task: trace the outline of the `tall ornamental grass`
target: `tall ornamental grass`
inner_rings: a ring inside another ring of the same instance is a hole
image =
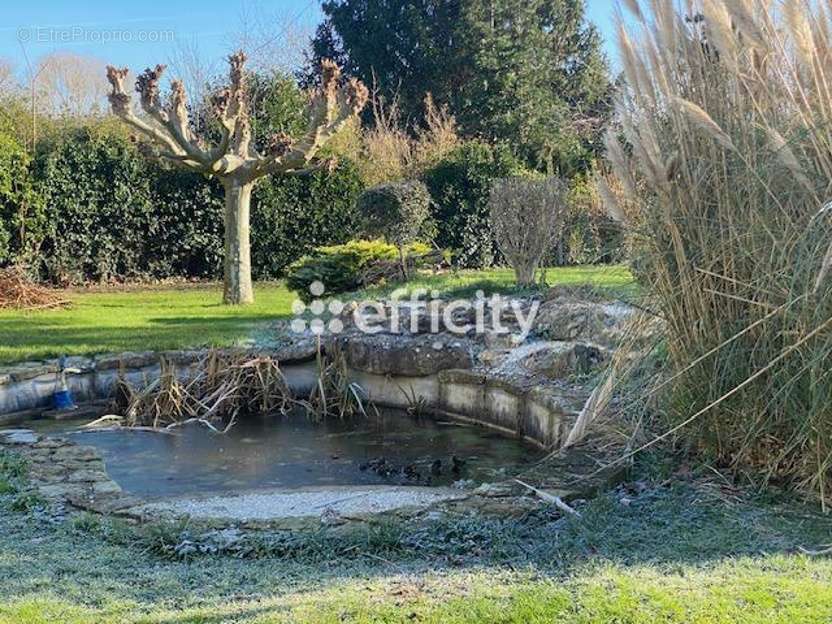
[[[635,250],[634,267],[656,296],[658,312],[667,320],[671,382],[666,385],[666,431],[710,459],[721,469],[732,469],[757,483],[781,483],[799,487],[829,502],[832,473],[832,127],[832,5],[829,1],[709,0],[686,2],[627,0],[635,27],[619,27],[619,48],[627,83],[618,101],[618,124],[605,138],[612,177],[598,180],[611,214],[625,223]]]

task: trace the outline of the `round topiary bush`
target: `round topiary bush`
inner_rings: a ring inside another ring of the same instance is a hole
[[[430,214],[431,198],[428,190],[424,183],[414,180],[407,180],[372,187],[360,195],[357,204],[358,210],[362,217],[364,231],[369,236],[382,236],[390,243],[395,245],[399,249],[402,276],[407,277],[407,264],[404,252],[405,246],[413,242],[419,237]]]
[[[370,236],[382,236],[389,242],[400,248],[415,241],[419,236],[430,213],[431,197],[425,184],[416,180],[406,180],[404,181],[384,184],[368,189],[358,197],[357,206],[362,218],[364,232]]]

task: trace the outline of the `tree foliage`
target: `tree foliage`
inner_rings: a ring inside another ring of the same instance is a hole
[[[488,199],[493,180],[523,173],[522,164],[514,157],[509,149],[503,146],[493,147],[483,142],[469,142],[455,149],[444,159],[425,173],[424,179],[433,200],[432,217],[440,225],[435,243],[440,247],[454,250],[454,263],[464,267],[478,268],[492,265],[499,256],[499,252],[494,243],[489,224]]]
[[[597,30],[584,19],[584,0],[412,0],[407,2],[384,0],[328,0],[322,5],[327,20],[318,30],[309,67],[313,69],[321,58],[337,58],[350,73],[378,86],[380,93],[390,99],[398,92],[404,118],[419,118],[425,92],[431,92],[438,102],[448,104],[464,136],[511,142],[518,154],[532,166],[568,175],[587,168],[600,143],[600,134],[609,111],[610,90],[608,72]]]
[[[42,199],[34,188],[30,174],[31,158],[14,137],[0,132],[0,265],[17,260],[28,261],[37,249],[37,240],[44,225],[43,204]]]

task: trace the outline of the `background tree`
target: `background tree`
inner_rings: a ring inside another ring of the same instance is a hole
[[[339,129],[365,106],[368,95],[366,87],[355,78],[340,86],[341,69],[334,63],[323,59],[321,87],[315,90],[309,100],[309,119],[307,131],[297,142],[285,133],[274,134],[264,155],[253,145],[248,93],[244,69],[245,53],[239,52],[230,57],[230,86],[212,97],[213,113],[221,128],[219,141],[211,147],[197,137],[190,125],[184,86],[181,81],[172,81],[169,101],[163,105],[160,98],[159,82],[165,67],[160,65],[141,74],[135,83],[145,117],[139,117],[133,110],[130,97],[124,89],[129,70],[107,67],[107,77],[113,89],[109,99],[114,113],[160,148],[159,155],[179,165],[219,179],[225,190],[224,303],[252,303],[254,298],[251,278],[250,205],[252,191],[257,179],[272,173],[299,174],[314,171],[326,163],[319,156],[322,148]]]
[[[56,117],[82,117],[93,114],[103,114],[106,106],[107,85],[104,75],[105,64],[97,58],[64,52],[48,54],[40,59],[36,75],[35,84],[38,111],[47,116]]]
[[[494,236],[501,251],[515,271],[518,283],[522,285],[533,285],[535,274],[555,238],[559,219],[565,211],[565,199],[568,186],[558,178],[538,180],[515,177],[494,182],[489,201],[489,210]]]
[[[601,132],[610,109],[610,81],[597,30],[586,22],[583,0],[370,0],[328,0],[322,4],[326,19],[317,32],[305,80],[314,82],[318,60],[337,57],[351,74],[376,83],[381,94],[389,100],[397,93],[404,119],[420,119],[424,92],[430,92],[439,103],[448,104],[463,136],[510,142],[530,165],[568,175],[587,168],[600,145]]]
[[[6,59],[0,58],[0,97],[4,97],[12,93],[17,91],[19,87],[15,79],[13,64]]]
[[[432,199],[432,217],[439,226],[435,242],[440,248],[453,250],[453,261],[459,266],[469,268],[481,268],[491,266],[500,259],[499,249],[495,245],[489,222],[488,201],[494,179],[509,177],[527,173],[508,148],[502,145],[493,146],[481,141],[470,141],[459,146],[433,167],[426,171],[422,178],[429,189]]]

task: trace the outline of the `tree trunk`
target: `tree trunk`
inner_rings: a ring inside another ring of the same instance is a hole
[[[530,262],[525,262],[517,265],[515,267],[516,280],[519,285],[526,286],[533,285],[536,271],[536,265]]]
[[[408,275],[407,258],[403,244],[398,246],[400,265],[403,281],[408,281],[409,276]]]
[[[250,202],[253,183],[231,179],[224,182],[225,189],[224,282],[224,293],[223,302],[227,304],[249,304],[254,302],[251,274],[250,232]]]

